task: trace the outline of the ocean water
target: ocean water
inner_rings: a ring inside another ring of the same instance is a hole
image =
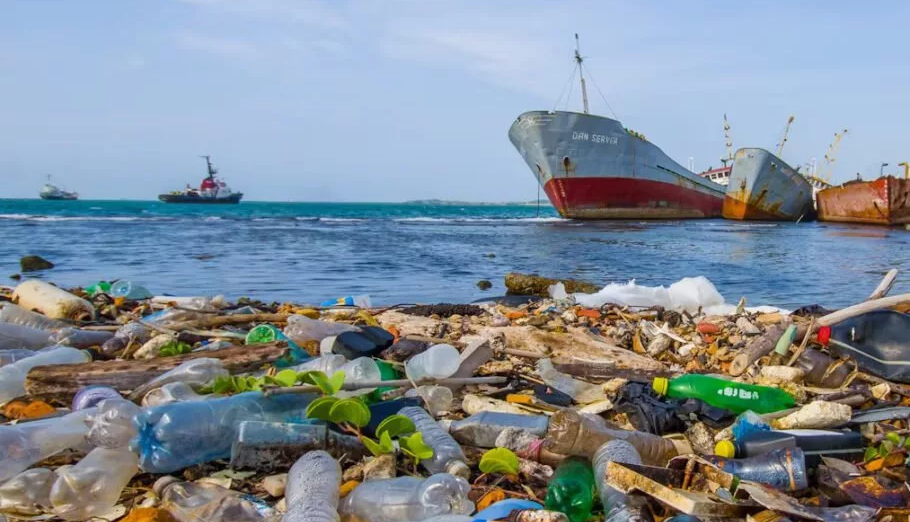
[[[584,279],[600,284],[634,280],[643,285],[668,285],[683,277],[705,275],[733,304],[745,295],[750,303],[792,308],[815,303],[830,307],[845,306],[866,298],[890,267],[903,270],[892,293],[910,292],[910,232],[901,229],[814,223],[791,224],[730,222],[721,220],[582,222],[559,219],[551,207],[517,206],[469,206],[345,203],[244,203],[224,206],[168,205],[161,202],[0,200],[0,278],[19,272],[18,259],[25,254],[39,254],[58,265],[39,276],[65,286],[87,285],[102,279],[124,278],[144,283],[152,292],[177,295],[224,294],[232,298],[247,296],[269,300],[317,303],[341,296],[368,293],[377,304],[428,302],[465,302],[504,293],[503,276],[510,270]],[[489,279],[495,286],[484,293],[475,286],[479,279]]]

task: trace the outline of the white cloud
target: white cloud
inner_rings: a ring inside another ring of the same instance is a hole
[[[259,56],[258,50],[253,46],[247,42],[241,40],[210,36],[193,33],[183,33],[176,36],[178,44],[187,49],[204,52],[221,56],[227,58],[248,60],[253,59]]]

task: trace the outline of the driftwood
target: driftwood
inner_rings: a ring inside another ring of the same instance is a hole
[[[254,323],[285,323],[291,314],[279,313],[257,313],[255,314],[241,314],[210,316],[198,319],[176,323],[167,327],[169,330],[180,331],[191,329],[207,329],[216,328],[227,325],[232,325]]]
[[[886,296],[893,286],[898,273],[898,269],[890,269],[880,283],[872,293],[866,300],[868,301],[882,298]]]
[[[111,387],[123,393],[133,389],[187,361],[199,358],[214,358],[221,359],[226,369],[232,373],[237,373],[259,369],[264,365],[275,361],[287,353],[287,346],[284,341],[248,346],[234,346],[218,350],[202,351],[171,357],[161,357],[149,360],[130,360],[96,361],[80,364],[39,366],[34,368],[28,373],[25,383],[26,392],[31,396],[68,402],[81,387],[92,385],[102,385]]]
[[[662,370],[630,367],[622,364],[620,358],[615,361],[597,360],[582,360],[565,357],[557,357],[552,359],[553,366],[559,371],[595,384],[603,383],[615,378],[620,378],[635,382],[651,383],[655,377],[671,377],[674,375],[668,369]]]
[[[901,305],[906,303],[910,303],[910,293],[894,296],[871,300],[845,308],[819,318],[818,322],[818,326],[829,326],[845,320],[854,317],[873,311]]]
[[[745,372],[750,365],[762,357],[771,353],[789,325],[786,321],[767,328],[764,334],[754,340],[737,354],[731,362],[729,373],[734,376],[738,376]],[[809,329],[807,325],[801,325],[797,327],[795,339],[804,339],[809,333]]]

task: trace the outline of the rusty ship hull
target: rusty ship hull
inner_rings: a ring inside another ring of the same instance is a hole
[[[625,129],[619,121],[595,115],[563,111],[530,111],[519,116],[509,129],[509,138],[543,188],[551,202],[562,217],[577,219],[668,219],[720,217],[723,203],[724,187],[698,176],[674,161],[659,148],[642,137]]]
[[[886,176],[870,181],[853,181],[837,187],[832,187],[819,191],[817,195],[818,217],[820,221],[886,225],[903,225],[910,224],[910,179],[902,179],[891,176]]]
[[[742,148],[735,153],[723,207],[723,218],[735,220],[755,220],[794,221],[813,216],[813,189],[808,181],[785,162],[766,150],[758,148]]]

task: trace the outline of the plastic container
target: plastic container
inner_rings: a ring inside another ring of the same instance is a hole
[[[630,443],[637,451],[645,465],[664,467],[671,458],[679,455],[679,451],[673,441],[648,433],[609,427],[602,419],[569,410],[562,410],[551,416],[545,441],[547,450],[555,454],[583,456],[591,459],[602,445],[611,440],[624,440]]]
[[[458,515],[466,515],[474,512],[474,505],[468,498],[470,486],[465,479],[442,473],[425,478],[411,476],[363,482],[342,500],[339,511],[344,519],[354,518],[366,522],[419,522],[435,516],[451,514]]]
[[[855,462],[863,460],[865,445],[861,433],[848,431],[808,430],[783,430],[781,431],[761,431],[751,432],[736,438],[736,442],[720,441],[715,447],[715,455],[726,458],[744,458],[760,456],[777,449],[802,448],[808,468],[818,467],[823,456]]]
[[[183,402],[199,400],[204,400],[223,397],[221,395],[215,394],[201,395],[197,393],[191,386],[183,382],[172,382],[150,391],[143,396],[141,403],[143,407],[152,407],[175,402]]]
[[[341,484],[342,470],[337,460],[324,451],[312,451],[299,459],[291,468],[288,475],[285,497],[287,511],[280,521],[285,522],[338,522],[339,488]]]
[[[570,522],[584,522],[590,517],[593,505],[593,500],[595,488],[594,476],[591,464],[587,459],[578,457],[571,457],[566,459],[556,468],[548,486],[545,507],[549,510],[562,512],[567,516]]]
[[[128,448],[130,440],[137,435],[134,419],[142,409],[133,403],[121,398],[103,400],[97,407],[89,411],[85,419],[85,423],[88,428],[86,439],[93,446],[112,449]]]
[[[8,514],[29,516],[42,514],[51,510],[50,494],[52,486],[57,479],[57,474],[52,470],[45,468],[34,468],[22,472],[0,485],[0,512]]]
[[[763,455],[741,459],[727,459],[716,456],[707,457],[707,459],[723,470],[736,476],[741,479],[765,484],[783,491],[798,491],[808,487],[806,465],[804,455],[800,448],[787,448],[774,450]]]
[[[505,429],[512,428],[520,429],[537,437],[542,437],[546,435],[550,419],[542,415],[527,415],[485,411],[457,421],[441,421],[440,423],[458,443],[465,445],[482,448],[496,448],[496,439]]]
[[[123,298],[129,300],[140,300],[152,298],[153,296],[150,291],[140,284],[125,280],[120,280],[111,284],[109,293],[112,297],[119,298]]]
[[[606,470],[609,463],[614,462],[638,465],[642,464],[641,458],[635,448],[625,440],[612,440],[600,447],[594,455],[593,463],[596,489],[605,513],[605,522],[636,522],[648,520],[640,505],[634,505],[626,494],[606,484]]]
[[[91,357],[87,352],[67,347],[61,347],[53,350],[39,353],[32,357],[26,358],[12,364],[0,368],[0,404],[4,404],[17,397],[25,395],[26,391],[24,386],[27,374],[33,368],[38,366],[64,364],[77,364],[91,361]]]
[[[59,344],[82,349],[97,346],[101,346],[115,336],[113,332],[84,330],[76,328],[64,328],[51,334],[49,338],[52,343]]]
[[[910,315],[892,310],[878,310],[845,320],[832,326],[820,328],[817,335],[819,342],[828,347],[835,355],[855,359],[860,368],[879,377],[895,382],[910,383],[910,338],[907,334],[910,329]]]
[[[289,466],[297,459],[307,453],[316,450],[324,450],[335,457],[358,460],[369,453],[357,437],[329,430],[325,423],[314,421],[299,423],[244,421],[239,424],[238,434],[231,448],[231,467],[235,469],[255,469],[272,472],[276,466]]]
[[[353,306],[361,308],[372,308],[372,304],[371,297],[366,294],[361,294],[363,295],[348,296],[332,300],[322,302],[320,306],[324,307],[343,306]]]
[[[130,447],[140,455],[140,466],[143,471],[153,473],[169,473],[196,464],[230,456],[231,446],[236,436],[240,422],[250,420],[284,422],[304,420],[306,407],[315,398],[316,394],[297,394],[266,397],[260,392],[249,392],[229,397],[202,401],[178,402],[155,407],[139,412],[134,421],[138,434],[130,443]]]
[[[257,498],[209,483],[201,483],[183,482],[172,476],[166,476],[156,481],[152,488],[161,501],[158,507],[169,514],[176,522],[265,522],[274,520],[275,514],[274,510]]]
[[[50,333],[46,331],[15,324],[7,323],[0,323],[0,350],[19,350],[23,349],[32,350],[37,350],[53,344],[50,340]]]
[[[839,388],[853,371],[855,364],[847,364],[845,359],[838,361],[819,351],[810,348],[805,350],[797,359],[794,366],[805,372],[805,382],[811,385],[826,388]]]
[[[421,465],[431,473],[448,473],[465,478],[470,478],[470,470],[465,463],[465,456],[461,447],[424,409],[417,407],[402,408],[399,413],[411,419],[414,423],[417,431],[422,433],[424,443],[433,449],[435,455],[430,459],[421,461]]]
[[[72,411],[78,411],[97,406],[100,402],[110,399],[123,399],[119,392],[110,387],[98,385],[92,385],[80,388],[75,395],[71,407]]]
[[[115,506],[123,489],[138,471],[138,457],[126,448],[116,449],[96,448],[73,466],[63,467],[57,470],[58,478],[51,489],[50,498],[55,514],[67,520],[83,520],[106,513]]]
[[[713,406],[725,409],[737,413],[751,410],[757,413],[769,413],[794,407],[794,398],[786,392],[780,389],[763,386],[746,384],[703,375],[690,374],[681,376],[670,380],[659,377],[654,379],[653,388],[660,395],[666,395],[673,398],[697,398]]]
[[[537,364],[537,368],[542,380],[549,386],[569,396],[576,402],[582,404],[594,402],[605,399],[606,396],[601,387],[581,380],[575,379],[569,375],[560,372],[554,368],[550,359],[540,359]]]
[[[37,310],[52,319],[61,319],[78,320],[95,319],[95,310],[91,303],[49,283],[39,280],[31,279],[20,283],[16,288],[13,295],[13,301],[23,308],[30,310]]]
[[[424,352],[414,356],[405,363],[405,371],[409,379],[417,381],[426,377],[435,378],[447,378],[451,376],[458,370],[460,363],[460,354],[456,348],[447,344],[438,344],[430,348]]]
[[[334,353],[342,355],[349,359],[354,359],[360,357],[373,357],[378,356],[380,352],[392,345],[394,341],[394,336],[382,328],[370,326],[362,327],[362,332],[346,332],[325,338],[320,346],[320,352],[325,353]]]
[[[198,358],[186,361],[174,368],[138,387],[129,395],[130,400],[135,400],[141,398],[150,391],[170,383],[182,382],[191,386],[202,387],[208,384],[217,378],[230,376],[229,372],[225,369],[221,360],[213,358]]]
[[[418,397],[423,399],[427,409],[434,417],[439,415],[440,413],[450,411],[453,405],[454,395],[451,389],[443,386],[433,385],[429,385],[409,389],[405,394],[406,397]]]
[[[16,362],[23,359],[36,355],[38,352],[27,349],[9,349],[7,350],[0,350],[0,367],[2,367]]]
[[[790,348],[796,338],[797,329],[796,325],[790,324],[780,338],[777,343],[769,361],[766,366],[776,366],[786,363],[785,358],[789,352]]]
[[[82,447],[85,443],[88,429],[84,422],[90,409],[64,416],[12,425],[0,426],[0,483],[11,478],[36,463],[67,449]]]
[[[69,323],[49,318],[42,314],[31,311],[12,303],[2,303],[0,306],[0,323],[15,324],[41,330],[52,331],[70,327]]]
[[[361,331],[356,327],[348,324],[326,321],[316,320],[300,315],[292,315],[288,317],[287,325],[282,332],[296,343],[304,343],[308,341],[320,341],[326,337],[340,334],[344,332],[353,331]]]

